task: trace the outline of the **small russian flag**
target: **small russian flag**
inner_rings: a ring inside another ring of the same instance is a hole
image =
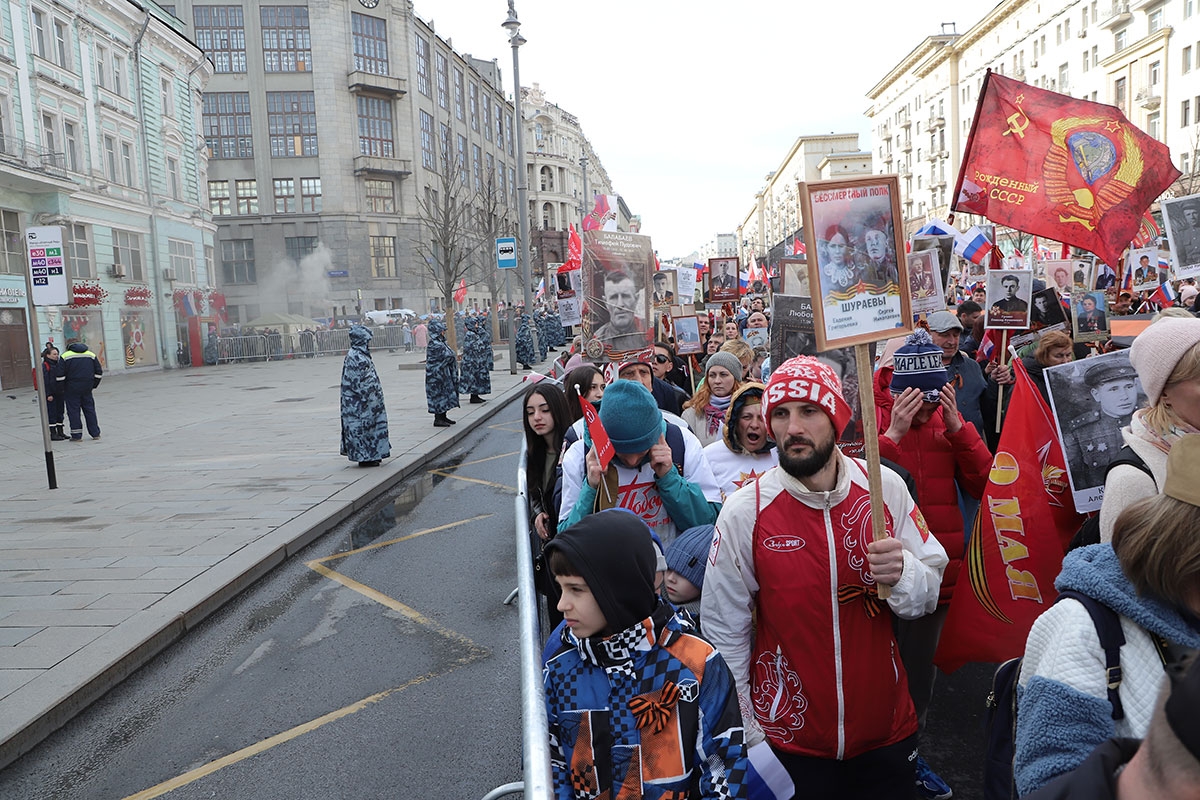
[[[1159,304],[1162,308],[1168,308],[1173,306],[1178,296],[1169,282],[1164,282],[1158,288],[1148,299],[1152,302]]]
[[[983,265],[987,260],[991,251],[991,244],[982,230],[977,226],[973,226],[964,234],[956,238],[954,249],[960,256],[976,264]]]

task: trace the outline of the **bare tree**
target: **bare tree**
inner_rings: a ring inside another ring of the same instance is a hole
[[[447,310],[447,341],[452,350],[457,350],[456,331],[452,311],[454,307],[453,293],[459,283],[470,276],[481,242],[474,193],[471,189],[467,165],[459,158],[452,158],[448,142],[442,142],[441,169],[435,173],[431,185],[427,185],[417,204],[421,230],[420,237],[412,241],[413,247],[441,296],[443,308]]]
[[[485,286],[488,291],[493,309],[498,308],[498,299],[503,283],[503,277],[490,255],[488,249],[497,238],[514,235],[515,222],[513,211],[497,181],[497,174],[493,171],[486,176],[477,198],[478,227],[481,244],[479,255],[477,277],[473,283]],[[499,314],[493,312],[491,321],[493,340],[500,341]],[[510,273],[520,270],[504,270]]]

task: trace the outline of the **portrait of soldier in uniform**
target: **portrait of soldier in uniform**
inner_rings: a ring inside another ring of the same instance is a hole
[[[1105,312],[1099,305],[1096,295],[1091,293],[1084,295],[1076,306],[1076,310],[1079,332],[1090,333],[1095,333],[1108,330],[1108,325]]]
[[[676,275],[673,270],[659,270],[654,272],[652,277],[653,285],[652,302],[656,307],[673,305],[675,294],[673,285]]]
[[[705,275],[706,301],[712,303],[735,302],[739,301],[738,262],[736,258],[709,259],[709,269]]]
[[[624,271],[612,270],[604,273],[603,286],[603,298],[610,320],[595,330],[595,336],[614,350],[619,352],[637,349],[646,345],[649,340],[645,323],[640,314],[639,291],[634,277]]]
[[[1028,328],[1029,314],[1029,299],[1032,293],[1032,273],[1028,271],[991,271],[987,280],[986,326],[993,328]]]
[[[870,285],[881,287],[899,280],[896,260],[889,247],[890,237],[882,225],[876,223],[867,227],[863,235],[866,253],[866,258],[861,264],[863,281]]]
[[[1164,204],[1164,215],[1166,219],[1170,245],[1177,268],[1189,266],[1200,265],[1200,196],[1190,196],[1178,201]]]
[[[1129,424],[1132,413],[1145,402],[1135,370],[1129,363],[1127,350],[1047,369],[1046,374],[1048,387],[1063,439],[1064,454],[1075,491],[1103,486],[1107,466],[1124,444],[1121,429]]]

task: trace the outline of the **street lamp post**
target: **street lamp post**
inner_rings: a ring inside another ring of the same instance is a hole
[[[519,47],[527,41],[520,33],[520,24],[514,6],[514,0],[508,0],[508,18],[501,24],[509,33],[513,59],[514,103],[516,112],[516,149],[518,185],[518,248],[521,272],[524,284],[524,301],[526,314],[532,314],[531,276],[529,258],[528,181],[523,129],[524,125],[523,109],[519,71]]]
[[[581,230],[582,228],[583,220],[592,209],[590,199],[588,195],[587,172],[587,168],[589,161],[587,155],[580,156],[579,162],[582,169],[583,187],[583,192],[581,220]]]

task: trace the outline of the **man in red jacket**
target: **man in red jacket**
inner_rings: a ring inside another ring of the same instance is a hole
[[[880,455],[909,470],[919,490],[920,506],[931,531],[945,549],[950,560],[941,583],[938,607],[932,614],[913,620],[900,620],[897,624],[897,640],[909,680],[909,688],[922,730],[932,696],[935,673],[933,658],[965,551],[964,533],[956,486],[977,500],[983,493],[991,466],[991,454],[974,426],[965,422],[956,405],[956,395],[943,361],[943,351],[923,328],[916,330],[896,352],[890,387],[891,405],[881,409]],[[948,798],[953,792],[919,757],[917,766],[919,794],[925,798]]]

